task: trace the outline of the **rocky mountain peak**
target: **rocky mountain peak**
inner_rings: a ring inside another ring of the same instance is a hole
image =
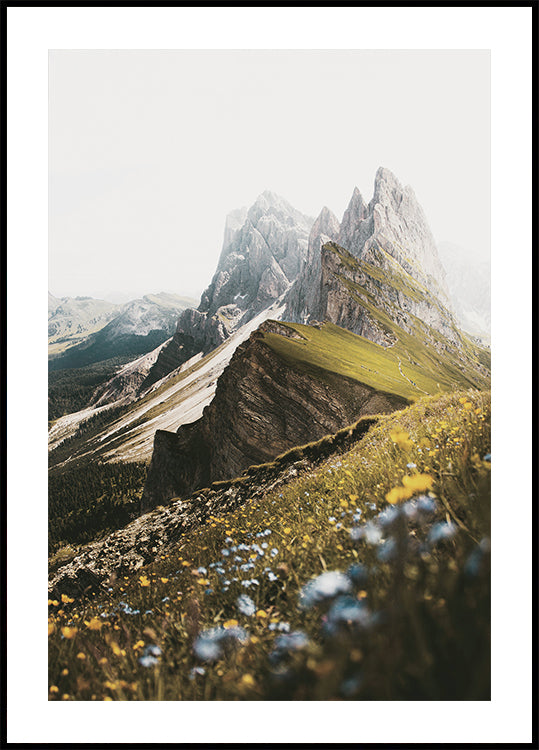
[[[198,310],[191,310],[180,316],[173,339],[162,351],[144,385],[147,387],[199,352],[207,353],[218,346],[236,330],[271,305],[286,292],[298,275],[307,258],[308,240],[313,220],[295,209],[283,198],[268,190],[260,194],[249,210],[241,209],[230,213],[226,220],[223,248],[213,279],[202,295]]]

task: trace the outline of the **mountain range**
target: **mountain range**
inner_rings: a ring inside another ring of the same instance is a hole
[[[484,388],[489,382],[490,352],[460,329],[450,297],[449,282],[423,211],[410,187],[403,187],[390,171],[381,167],[375,177],[373,196],[367,203],[356,188],[340,223],[326,206],[315,220],[302,214],[273,192],[263,192],[250,209],[232,212],[226,219],[223,247],[214,275],[197,308],[177,309],[185,301],[159,295],[130,303],[99,331],[52,362],[85,364],[124,350],[143,355],[124,364],[113,377],[97,386],[87,409],[56,421],[50,433],[51,462],[75,466],[92,456],[107,461],[150,460],[142,507],[149,508],[218,480],[228,478],[301,442],[318,438],[368,413],[393,411],[421,396],[463,387]],[[72,440],[97,411],[110,424],[85,432],[85,439]],[[158,336],[157,347],[146,353],[153,336]],[[137,351],[132,341],[145,342]]]
[[[50,300],[52,335],[65,350],[49,360],[49,700],[82,700],[490,700],[490,349],[483,344],[488,333],[488,278],[485,268],[441,260],[458,257],[458,248],[438,248],[414,192],[381,167],[368,203],[356,188],[341,221],[325,206],[316,218],[306,217],[273,192],[263,192],[251,208],[234,211],[226,220],[222,252],[215,273],[195,310],[173,296],[150,295],[119,308],[94,300]]]

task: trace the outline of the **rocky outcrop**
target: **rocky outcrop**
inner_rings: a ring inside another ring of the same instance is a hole
[[[398,329],[415,336],[420,325],[421,334],[437,348],[441,346],[461,347],[463,342],[452,315],[437,299],[403,272],[399,264],[394,261],[388,261],[384,271],[382,262],[378,262],[384,252],[372,250],[369,256],[371,263],[354,258],[349,252],[335,243],[327,243],[322,249],[320,292],[320,304],[314,313],[319,320],[327,320],[383,346],[390,346],[395,343]]]
[[[344,217],[338,242],[356,257],[368,262],[375,262],[389,267],[390,262],[376,251],[381,249],[392,258],[414,279],[424,285],[447,305],[449,300],[445,277],[445,271],[439,258],[436,244],[424,213],[410,186],[403,186],[389,170],[381,167],[376,172],[373,198],[366,207],[356,188]]]
[[[283,319],[303,323],[310,319],[316,319],[320,308],[321,248],[327,241],[336,240],[339,236],[340,227],[336,216],[325,206],[313,225],[309,237],[306,261],[299,276],[287,297],[287,304],[283,315]]]
[[[173,339],[163,350],[142,387],[148,387],[198,352],[207,353],[218,346],[236,330],[274,302],[288,289],[297,276],[306,258],[309,233],[313,221],[299,212],[283,199],[269,191],[265,191],[248,211],[240,209],[227,217],[222,251],[212,282],[202,295],[197,311],[189,310],[180,316]]]
[[[143,507],[149,508],[176,496],[185,497],[198,487],[239,474],[250,465],[269,461],[287,448],[317,439],[340,428],[364,415],[390,412],[405,405],[405,399],[379,392],[355,380],[315,367],[309,369],[279,355],[265,340],[265,334],[290,335],[290,329],[274,321],[267,321],[236,350],[229,365],[219,379],[214,399],[204,410],[202,418],[195,423],[180,427],[177,433],[157,432],[143,497]]]
[[[423,211],[410,187],[403,187],[389,170],[381,168],[376,172],[373,199],[367,204],[356,187],[340,225],[328,210],[324,209],[312,230],[312,235],[317,230],[320,240],[310,245],[309,258],[298,279],[287,295],[284,319],[304,323],[314,319],[323,321],[325,313],[325,301],[321,299],[322,286],[325,282],[320,255],[321,247],[329,240],[334,240],[356,259],[377,267],[388,275],[408,276],[411,283],[418,284],[446,307],[450,307],[444,269],[439,258],[435,242]],[[359,333],[360,328],[356,326],[351,329]]]
[[[132,573],[173,548],[182,534],[203,525],[211,515],[223,515],[250,500],[256,500],[297,477],[299,473],[311,470],[321,461],[333,454],[347,450],[364,435],[377,420],[377,417],[362,419],[337,433],[302,449],[294,449],[269,465],[252,467],[242,476],[227,482],[220,482],[202,490],[186,500],[174,500],[166,507],[161,507],[141,516],[122,529],[111,534],[104,539],[87,545],[68,563],[51,572],[49,579],[49,597],[59,599],[63,593],[73,598],[88,595],[109,585],[120,576]]]

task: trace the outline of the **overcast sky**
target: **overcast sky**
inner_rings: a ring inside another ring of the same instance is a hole
[[[314,218],[325,204],[341,219],[355,185],[367,201],[372,197],[374,176],[379,165],[391,169],[402,183],[411,185],[424,209],[436,240],[455,242],[484,259],[490,255],[490,59],[487,51],[157,51],[50,51],[49,58],[49,290],[57,296],[104,296],[117,291],[131,296],[166,290],[198,298],[212,277],[221,249],[225,216],[231,209],[251,205],[262,191],[269,188]]]

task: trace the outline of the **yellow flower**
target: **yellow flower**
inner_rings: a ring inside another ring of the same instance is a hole
[[[93,617],[92,619],[88,621],[84,621],[85,625],[91,630],[98,631],[100,630],[103,624],[102,623],[97,617]]]
[[[402,481],[404,486],[414,492],[421,492],[429,490],[433,487],[434,479],[430,474],[416,474],[411,476],[408,475],[404,476]]]
[[[359,498],[359,496],[354,494],[350,494],[349,497],[350,501],[353,503],[357,502],[357,501]]]
[[[144,642],[143,640],[139,640],[132,646],[133,650],[137,650],[143,647],[144,647]]]
[[[263,610],[258,610],[256,613],[256,617],[262,619],[266,618],[268,617],[267,613]]]
[[[473,407],[473,405],[469,402],[467,402],[463,404],[465,410],[471,410]]]
[[[244,674],[241,679],[242,686],[243,685],[249,687],[251,687],[255,685],[255,681],[252,675],[248,674]]]
[[[201,578],[197,580],[197,583],[202,586],[207,585],[209,585],[209,580],[204,578]]]
[[[166,577],[161,577],[160,579],[163,584],[166,584],[167,583],[169,579]]]
[[[284,534],[290,534],[292,530],[290,527],[285,527],[283,530]]]
[[[465,397],[460,397],[459,399],[459,403],[464,404],[467,402],[467,398]]]
[[[49,689],[49,692],[53,693],[57,693],[59,692],[59,688],[55,685],[51,685]]]
[[[62,594],[61,597],[62,603],[64,603],[65,604],[74,602],[74,599],[69,597],[65,594]]]
[[[405,487],[394,487],[387,493],[385,497],[386,501],[392,504],[405,500],[411,497],[413,493],[409,488]]]
[[[55,632],[56,628],[55,624],[51,622],[49,622],[48,625],[48,636],[52,635]]]
[[[61,673],[63,677],[64,676],[67,676],[69,674],[69,670],[66,668],[64,668]]]
[[[391,439],[397,446],[403,450],[409,450],[413,445],[413,441],[409,439],[409,435],[407,432],[400,430],[395,430],[390,433]]]
[[[78,631],[78,629],[79,628],[66,626],[61,628],[61,632],[65,639],[70,639],[74,638]]]
[[[223,627],[226,629],[234,627],[238,625],[238,621],[235,619],[229,619],[223,623]]]
[[[139,583],[141,587],[149,587],[150,585],[150,581],[147,576],[143,575],[139,577]]]
[[[81,660],[85,660],[86,659],[86,655],[82,652],[78,652],[76,659],[77,658]]]
[[[122,651],[119,646],[115,641],[110,642],[110,646],[113,652],[116,656],[118,656],[122,655]]]
[[[108,661],[107,657],[103,657],[99,659],[98,663],[102,665],[106,665],[108,662]]]
[[[102,699],[105,701],[111,701],[113,700],[110,696],[106,696]]]

